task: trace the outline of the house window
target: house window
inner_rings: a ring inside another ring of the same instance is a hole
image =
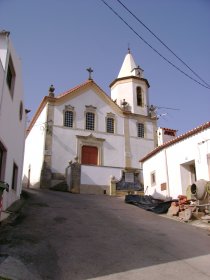
[[[0,141],[0,180],[3,181],[4,181],[4,177],[6,165],[6,158],[7,152],[3,144]]]
[[[11,96],[13,97],[14,92],[15,78],[16,74],[15,76],[15,72],[11,57],[10,56],[9,60],[7,72],[7,74],[6,78],[8,87],[10,91]]]
[[[17,185],[18,173],[18,167],[14,162],[13,166],[13,170],[12,181],[12,189],[15,190],[17,189]]]
[[[137,136],[141,138],[144,138],[144,124],[142,123],[138,123],[137,126]]]
[[[155,172],[152,172],[151,175],[151,184],[153,187],[156,183],[156,176]]]
[[[114,118],[112,118],[108,117],[106,120],[106,129],[107,133],[114,133]]]
[[[137,87],[136,89],[137,97],[137,106],[139,106],[143,107],[143,100],[141,87]]]
[[[73,112],[71,111],[65,111],[64,114],[64,126],[69,127],[73,127]]]
[[[86,129],[89,130],[94,130],[95,128],[95,114],[91,112],[87,112],[86,115]]]

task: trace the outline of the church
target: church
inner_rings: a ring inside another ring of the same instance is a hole
[[[129,49],[117,77],[110,85],[110,96],[106,94],[92,78],[92,68],[87,69],[90,77],[86,81],[63,93],[55,94],[55,88],[51,85],[48,95],[44,97],[33,117],[27,131],[24,162],[23,185],[30,188],[49,188],[66,179],[67,169],[74,161],[81,166],[79,178],[80,193],[95,193],[106,192],[109,187],[110,178],[115,178],[118,182],[123,181],[122,185],[126,188],[125,181],[138,183],[139,188],[143,187],[139,160],[154,149],[157,145],[157,119],[149,103],[149,81],[143,77],[143,71],[136,63]]]

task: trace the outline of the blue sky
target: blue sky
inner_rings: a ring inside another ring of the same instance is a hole
[[[48,88],[52,83],[55,88],[55,93],[59,94],[84,82],[89,77],[86,68],[91,66],[94,70],[93,80],[110,96],[109,85],[118,75],[129,45],[133,56],[137,64],[144,69],[144,77],[150,82],[150,103],[159,107],[176,108],[180,110],[159,109],[158,114],[162,115],[158,122],[159,126],[177,129],[179,135],[210,120],[210,90],[203,87],[189,79],[169,65],[143,42],[99,0],[20,0],[0,0],[0,28],[11,32],[10,37],[17,52],[21,59],[24,85],[25,107],[32,110],[28,117],[31,119],[43,97],[48,94]],[[121,0],[146,25],[198,74],[210,85],[210,0]],[[106,0],[146,41],[188,74],[196,78],[175,58],[141,25],[128,14],[119,4],[116,0]]]

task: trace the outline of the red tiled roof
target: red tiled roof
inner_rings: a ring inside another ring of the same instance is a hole
[[[200,132],[205,129],[210,128],[210,121],[209,121],[181,135],[167,142],[160,146],[159,146],[152,151],[140,160],[140,162],[143,162],[148,159],[154,155],[158,152],[164,149],[165,148],[170,146],[176,143]]]

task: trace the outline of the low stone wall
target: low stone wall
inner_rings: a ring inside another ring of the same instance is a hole
[[[99,194],[107,194],[112,195],[111,187],[112,177],[119,179],[122,173],[122,168],[109,167],[99,166],[81,165],[76,162],[70,164],[66,169],[66,181],[70,192],[76,193]]]

